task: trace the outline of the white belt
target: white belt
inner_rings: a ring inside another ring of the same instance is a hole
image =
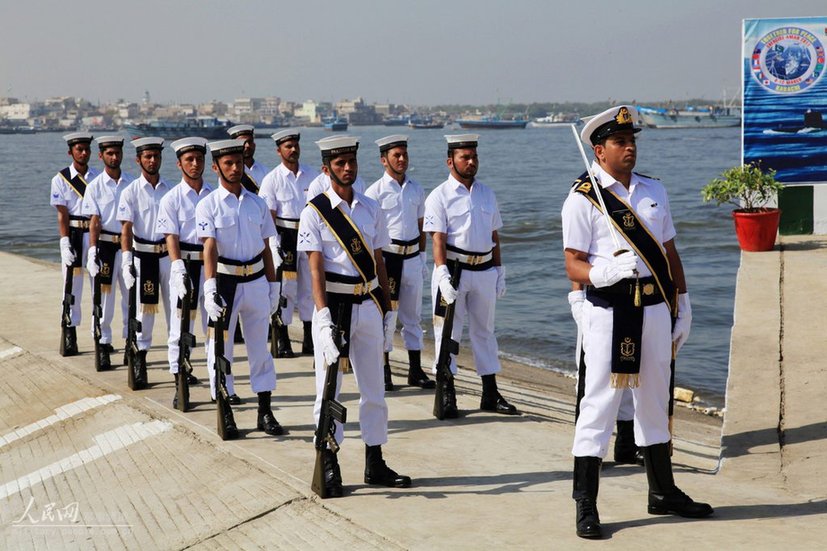
[[[477,265],[485,263],[489,261],[493,258],[493,250],[483,255],[468,255],[448,250],[446,253],[447,259],[452,260],[457,260],[461,263],[471,265]]]
[[[217,272],[221,274],[240,277],[246,277],[258,273],[264,269],[263,259],[261,259],[254,264],[238,265],[233,265],[221,263],[217,263]]]
[[[83,229],[89,229],[90,225],[90,221],[88,220],[69,220],[69,226],[71,227]]]
[[[409,254],[419,251],[419,242],[412,245],[401,245],[392,243],[382,248],[383,251],[395,254],[406,256]]]
[[[139,243],[135,240],[133,243],[134,250],[137,252],[148,253],[154,253],[159,254],[167,252],[167,247],[166,243],[153,244]]]
[[[118,245],[121,241],[121,234],[107,234],[102,232],[98,237],[98,241],[110,242]]]
[[[379,285],[378,278],[374,277],[371,281],[366,284],[362,282],[351,284],[338,282],[326,281],[326,291],[337,294],[350,294],[359,296],[363,296],[376,289]]]
[[[203,251],[195,251],[181,250],[181,255],[182,259],[189,260],[195,260],[203,262]]]
[[[299,221],[290,220],[277,217],[275,221],[275,225],[279,227],[290,229],[298,229],[299,225]]]

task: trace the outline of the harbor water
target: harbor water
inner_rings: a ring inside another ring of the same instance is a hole
[[[503,261],[507,269],[507,294],[497,305],[496,330],[502,357],[547,369],[573,374],[576,330],[566,297],[570,287],[563,264],[560,210],[573,180],[585,169],[570,129],[566,127],[483,131],[480,137],[478,178],[496,192],[505,226],[500,230]],[[727,168],[740,163],[740,128],[715,129],[645,130],[639,134],[638,172],[661,179],[667,190],[678,235],[676,242],[684,263],[693,310],[692,332],[677,361],[676,384],[696,390],[705,402],[721,407],[726,383],[736,273],[740,256],[728,208],[702,204],[700,188]],[[0,135],[0,250],[58,262],[59,256],[55,210],[49,206],[49,182],[56,172],[70,162],[65,143],[58,132],[29,135]],[[361,136],[359,173],[369,185],[382,174],[374,139],[393,133],[409,133],[410,175],[429,191],[447,178],[445,135],[451,130],[415,130],[375,127],[351,127],[349,134]],[[314,141],[331,133],[315,128],[302,130],[303,162],[318,167],[321,161]],[[271,140],[258,139],[257,159],[272,169],[278,160]],[[181,180],[173,152],[166,148],[161,173],[170,183]],[[126,145],[123,168],[134,176],[138,173],[132,148]],[[430,298],[426,298],[422,325],[430,336]],[[6,292],[25,292],[25,284],[3,280]],[[103,168],[94,145],[92,165]],[[206,175],[211,182],[216,180],[208,167]],[[54,323],[59,322],[56,303]]]

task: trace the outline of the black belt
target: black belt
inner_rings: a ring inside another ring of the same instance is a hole
[[[608,287],[598,288],[591,286],[586,286],[586,297],[593,305],[604,308],[611,308],[618,302],[634,301],[636,289],[640,288],[641,306],[651,306],[665,301],[658,289],[654,277],[649,276],[637,279],[633,278],[624,279]]]
[[[463,270],[474,271],[484,271],[494,267],[493,258],[493,248],[485,252],[479,252],[469,251],[450,245],[446,245],[447,255],[448,260],[458,260]]]
[[[203,264],[203,244],[192,244],[184,242],[179,242],[182,259],[195,263]]]

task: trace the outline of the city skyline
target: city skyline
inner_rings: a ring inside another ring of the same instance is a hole
[[[197,103],[238,98],[277,96],[297,103],[311,98],[324,103],[361,96],[369,103],[428,105],[464,104],[477,105],[544,102],[576,102],[720,99],[725,91],[730,98],[740,91],[741,19],[784,16],[772,2],[761,0],[659,2],[656,9],[641,0],[619,4],[600,0],[586,4],[556,6],[539,0],[516,3],[423,0],[413,5],[355,0],[346,5],[318,0],[308,0],[298,5],[252,0],[242,3],[185,0],[173,3],[150,0],[137,4],[108,3],[95,0],[74,4],[50,1],[1,5],[0,12],[8,25],[0,38],[0,95],[29,100],[61,95],[80,96],[95,102],[140,101],[146,90],[159,103]],[[823,16],[823,2],[800,0],[783,5],[789,16]]]

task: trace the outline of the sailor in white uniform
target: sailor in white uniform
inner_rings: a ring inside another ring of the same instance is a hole
[[[256,148],[254,133],[255,129],[253,125],[241,124],[232,127],[228,129],[228,133],[232,139],[244,140],[244,154],[245,174],[242,180],[242,185],[250,192],[257,193],[261,186],[264,178],[269,172],[268,168],[254,159]]]

